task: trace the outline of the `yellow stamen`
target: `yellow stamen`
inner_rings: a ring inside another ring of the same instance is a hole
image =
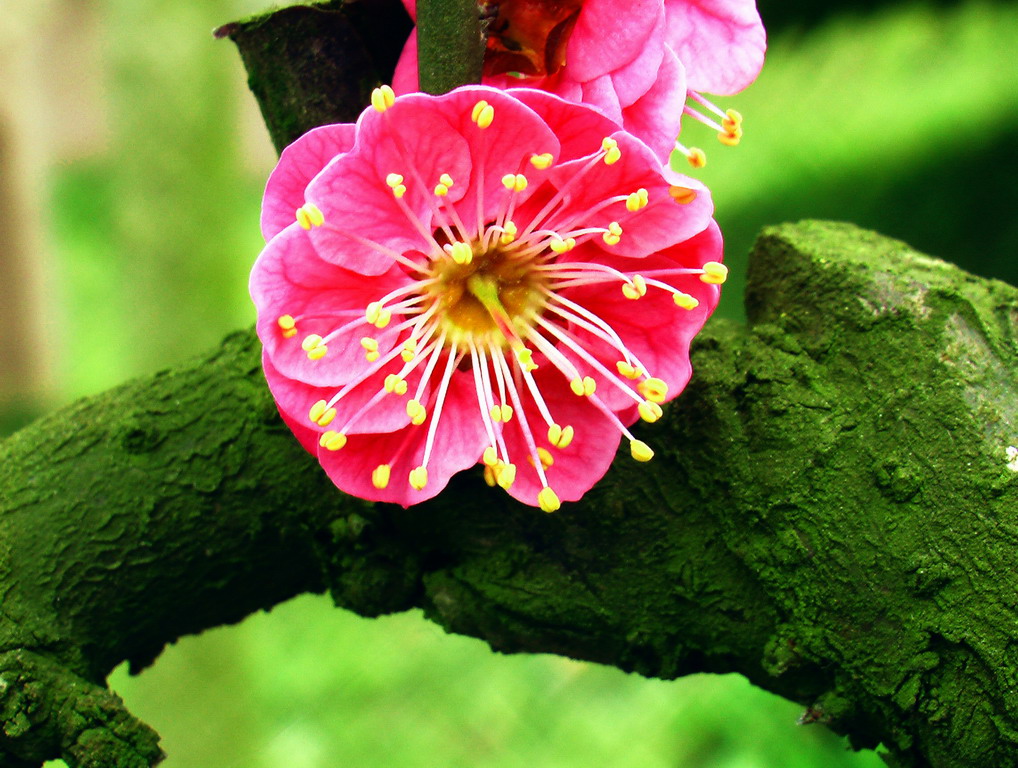
[[[636,300],[647,294],[647,288],[645,280],[641,275],[634,275],[632,279],[632,283],[623,284],[622,288],[622,292],[627,299]]]
[[[630,444],[630,449],[632,457],[639,462],[648,462],[653,458],[654,452],[645,442],[638,440],[633,440]]]
[[[322,415],[317,420],[317,424],[320,426],[327,426],[335,419],[337,412],[334,406],[326,409]],[[345,436],[344,441],[345,443]]]
[[[488,106],[488,102],[484,100],[479,100],[474,106],[472,110],[471,116],[471,120],[476,123],[480,116],[482,110]]]
[[[493,422],[498,423],[501,421],[501,408],[497,405],[493,405],[490,410],[490,416]]]
[[[503,228],[504,231],[500,238],[501,244],[506,245],[511,244],[515,240],[518,230],[514,222],[507,220]]]
[[[555,512],[561,507],[561,503],[555,492],[549,487],[545,487],[538,493],[538,502],[540,507],[544,512],[549,513]]]
[[[513,409],[510,405],[506,404],[502,404],[500,407],[501,422],[505,423],[509,422],[512,418],[514,413]]]
[[[538,447],[537,449],[537,453],[542,465],[542,468],[546,470],[552,466],[554,462],[554,459],[552,455],[546,448]],[[534,461],[532,456],[528,456],[528,461],[533,465]]]
[[[638,405],[638,411],[641,419],[649,423],[654,423],[662,417],[663,413],[662,408],[657,403],[647,400]]]
[[[469,244],[462,242],[457,242],[452,244],[449,250],[449,254],[455,263],[462,265],[470,264],[473,259],[473,250]]]
[[[596,382],[589,375],[582,379],[576,378],[570,382],[570,389],[578,396],[591,396],[596,390]]]
[[[434,189],[434,194],[437,196],[445,196],[449,193],[449,188],[447,185],[441,184],[436,185]]]
[[[495,446],[488,446],[485,450],[482,456],[482,461],[486,467],[494,467],[498,460]]]
[[[681,308],[688,310],[694,309],[699,305],[699,301],[691,295],[680,292],[673,294],[674,303]]]
[[[515,465],[511,463],[506,463],[500,461],[493,468],[497,484],[505,490],[509,490],[516,478],[517,469]]]
[[[728,274],[728,268],[720,262],[706,262],[703,266],[704,273],[700,276],[700,280],[705,283],[712,284],[722,284],[726,281]]]
[[[604,158],[604,163],[607,165],[614,165],[621,157],[621,150],[614,146],[613,148],[609,149]]]
[[[571,237],[565,239],[557,238],[552,240],[549,246],[553,252],[560,254],[570,251],[576,246],[576,240]]]
[[[674,185],[669,188],[669,193],[673,200],[678,203],[683,205],[688,204],[696,200],[697,194],[695,190],[675,185]]]
[[[538,365],[533,362],[532,358],[533,352],[523,346],[515,351],[516,358],[519,363],[525,370],[529,372],[537,369]]]
[[[740,143],[743,133],[741,128],[737,128],[734,130],[717,133],[719,142],[726,146],[736,146]]]
[[[403,343],[403,349],[401,353],[401,357],[404,362],[410,362],[416,357],[417,345],[416,340],[412,339],[409,339]]]
[[[396,374],[388,374],[384,380],[384,389],[389,393],[393,393],[401,396],[407,393],[408,387],[407,382]]]
[[[438,182],[448,188],[451,188],[454,184],[453,178],[447,173],[442,173]]]
[[[486,129],[492,124],[494,116],[494,107],[482,100],[474,108],[472,114],[472,118],[481,129]],[[478,105],[485,105],[478,111]]]
[[[376,111],[380,113],[384,112],[394,104],[395,100],[395,94],[391,87],[386,84],[372,90],[371,97],[371,105]]]
[[[495,487],[497,483],[493,467],[489,466],[484,466],[483,476],[486,484],[490,487]]]
[[[570,425],[562,426],[553,423],[549,426],[548,433],[548,440],[554,446],[564,450],[572,441],[574,436],[574,428]]]
[[[707,162],[705,153],[701,149],[694,147],[690,147],[686,154],[687,160],[693,168],[700,169],[706,166]]]
[[[643,373],[642,369],[632,365],[624,361],[619,361],[615,364],[617,369],[620,374],[630,380],[634,380],[640,377]]]
[[[326,356],[327,352],[327,345],[324,344],[322,337],[316,334],[310,334],[302,341],[302,348],[306,353],[309,360],[319,360]]]
[[[509,190],[520,192],[527,188],[528,184],[528,179],[522,174],[506,174],[501,180],[504,187]]]
[[[321,435],[319,442],[320,446],[330,451],[336,451],[345,446],[347,439],[346,435],[329,430]]]
[[[308,417],[311,422],[316,423],[325,411],[328,405],[324,399],[318,401],[312,405],[309,411]]]
[[[412,399],[407,402],[406,409],[407,414],[410,418],[413,425],[420,426],[426,419],[427,415],[427,411],[420,402],[414,399]]]
[[[283,338],[291,338],[297,334],[296,323],[294,319],[291,315],[286,314],[279,317],[277,323],[281,330]]]
[[[389,483],[391,474],[391,466],[387,464],[379,464],[373,471],[371,477],[372,483],[376,489],[385,489]]]
[[[409,483],[414,489],[419,491],[424,489],[428,481],[428,474],[427,469],[423,466],[419,466],[409,472]]]
[[[530,162],[536,169],[543,170],[549,168],[553,162],[553,155],[550,153],[544,153],[540,154],[531,155]]]
[[[668,390],[667,384],[659,378],[652,377],[640,382],[637,386],[638,391],[647,399],[655,403],[659,404],[664,402],[667,396]]]
[[[395,173],[389,173],[386,177],[385,182],[390,188],[394,188],[398,186],[403,184],[404,178],[401,174]]]

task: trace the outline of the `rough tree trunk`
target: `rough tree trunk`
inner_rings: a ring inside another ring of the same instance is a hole
[[[57,411],[0,444],[0,768],[23,768],[60,755],[72,766],[150,767],[161,757],[154,733],[129,715],[102,681],[120,660],[140,669],[180,635],[231,622],[302,592],[329,590],[337,604],[368,616],[417,606],[448,630],[481,637],[498,650],[555,652],[666,678],[697,671],[739,672],[766,689],[808,705],[810,715],[866,747],[884,742],[897,766],[944,768],[1018,765],[1018,570],[1018,462],[1014,461],[1018,379],[1018,290],[979,278],[850,225],[810,222],[765,230],[751,259],[747,326],[713,321],[693,346],[694,380],[659,423],[637,429],[659,452],[648,466],[621,455],[605,479],[583,500],[548,516],[487,488],[476,471],[460,474],[439,498],[410,510],[361,502],[338,492],[280,422],[260,373],[258,343],[251,332],[236,333],[206,357]],[[276,122],[262,100],[276,137],[308,127],[303,117]],[[268,35],[271,19],[225,30],[239,42],[253,29]],[[261,52],[283,49],[268,36],[257,44]],[[297,28],[292,15],[275,31]],[[245,51],[251,72],[259,54]]]

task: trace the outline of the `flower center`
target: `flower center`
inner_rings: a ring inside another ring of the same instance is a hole
[[[556,74],[565,64],[566,47],[582,5],[582,0],[504,0],[485,3],[484,7],[490,18],[487,29],[487,48],[484,65],[485,75],[543,76]]]
[[[511,338],[518,338],[538,313],[543,304],[541,290],[547,281],[533,268],[534,259],[521,258],[499,244],[487,251],[472,257],[469,263],[458,263],[451,258],[438,260],[433,263],[426,293],[438,310],[438,315],[451,343],[464,348],[468,339],[483,345],[509,346]]]

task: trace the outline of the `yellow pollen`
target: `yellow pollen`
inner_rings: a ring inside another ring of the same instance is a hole
[[[479,100],[474,106],[472,110],[471,116],[471,120],[476,123],[478,120],[481,112],[484,108],[488,106],[488,102],[484,100]]]
[[[387,464],[379,464],[373,471],[371,476],[372,482],[375,488],[380,489],[386,488],[389,482],[391,474],[391,466]]]
[[[537,455],[541,462],[542,467],[545,471],[554,464],[554,459],[551,453],[546,448],[538,447],[537,450]],[[528,461],[533,467],[534,463],[534,459],[533,456],[528,456]]]
[[[501,408],[497,405],[493,405],[490,410],[490,416],[493,422],[497,423],[501,421]]]
[[[401,356],[404,362],[410,362],[415,358],[417,345],[415,340],[409,338],[403,345]]]
[[[485,450],[482,456],[482,461],[486,467],[491,467],[495,466],[498,460],[495,446],[488,446]]]
[[[315,361],[319,360],[323,358],[327,355],[327,346],[323,345],[312,350],[308,351],[307,356],[309,360]]]
[[[565,239],[557,238],[552,240],[549,245],[552,251],[559,254],[567,252],[573,249],[576,245],[576,240],[571,237]]]
[[[507,423],[512,419],[514,413],[513,409],[510,405],[506,404],[502,404],[500,407],[500,413],[502,422]]]
[[[673,185],[669,189],[669,194],[675,202],[683,205],[688,204],[696,200],[697,194],[694,190],[687,188]]]
[[[718,138],[719,142],[726,146],[736,146],[740,143],[743,133],[740,127],[736,129],[718,133]]]
[[[320,446],[330,451],[337,451],[344,447],[347,442],[347,436],[330,430],[322,434],[319,441]]]
[[[448,186],[440,183],[434,189],[434,194],[437,196],[444,196],[448,194],[449,188]]]
[[[614,165],[621,157],[621,151],[617,147],[613,147],[608,150],[604,158],[605,165]]]
[[[320,426],[327,426],[335,419],[337,412],[334,406],[326,409],[318,419],[316,423]]]
[[[530,162],[536,169],[543,170],[549,168],[553,162],[553,155],[550,153],[544,153],[540,154],[531,155]]]
[[[518,229],[514,222],[510,221],[506,221],[504,227],[504,231],[500,238],[501,243],[505,245],[511,244],[515,239],[518,232]]]
[[[447,247],[449,255],[455,263],[462,265],[466,265],[471,263],[473,259],[473,250],[469,244],[462,242],[457,242]]]
[[[640,377],[643,373],[642,369],[636,366],[634,366],[624,361],[619,361],[615,364],[617,369],[620,374],[630,380],[634,380]]]
[[[398,199],[403,197],[406,193],[407,189],[405,185],[400,184],[396,186],[392,189],[394,197]]]
[[[395,173],[389,173],[386,177],[385,182],[390,188],[394,188],[398,186],[403,184],[404,178],[401,174]]]
[[[327,345],[324,344],[322,337],[316,334],[310,334],[302,341],[302,348],[307,354],[308,359],[313,360],[319,360],[326,356],[327,352]]]
[[[658,378],[651,377],[640,382],[637,386],[638,391],[647,399],[658,404],[663,403],[667,397],[668,389],[667,383]]]
[[[426,420],[427,412],[421,403],[414,399],[412,399],[407,402],[406,409],[407,414],[411,419],[411,424],[418,426],[422,424]]]
[[[680,292],[673,294],[673,299],[676,305],[683,309],[690,310],[694,309],[699,305],[699,301],[691,295]]]
[[[447,173],[443,173],[439,179],[439,183],[450,189],[454,184],[454,179]]]
[[[518,363],[528,372],[538,369],[538,365],[533,362],[532,355],[533,355],[532,351],[526,348],[520,348],[515,352]]]
[[[700,149],[695,147],[691,147],[686,154],[687,159],[689,163],[693,168],[700,169],[706,166],[707,162],[705,153]]]
[[[361,347],[370,352],[378,350],[378,342],[374,338],[368,337],[362,337],[360,341]]]
[[[641,199],[638,193],[633,192],[628,195],[626,201],[626,206],[628,211],[633,212],[640,210],[645,204]]]
[[[641,275],[634,275],[632,279],[632,283],[623,284],[622,291],[625,297],[632,300],[636,300],[647,294],[647,288],[645,280]]]
[[[497,484],[493,467],[489,466],[485,466],[483,473],[484,479],[486,483],[489,487],[495,487]]]
[[[570,382],[570,389],[578,396],[591,396],[596,390],[596,383],[593,378],[587,376],[582,379],[576,378]]]
[[[296,323],[293,317],[287,314],[279,317],[277,323],[282,332],[282,336],[285,338],[291,338],[297,334]]]
[[[638,440],[633,440],[630,444],[630,449],[632,457],[639,462],[648,462],[653,458],[654,452],[645,442]]]
[[[414,489],[419,491],[424,489],[428,481],[428,474],[427,469],[423,466],[419,466],[409,472],[409,483]]]
[[[515,464],[510,463],[506,463],[500,461],[493,468],[494,473],[497,484],[505,490],[509,490],[515,480],[517,472]]]
[[[366,352],[365,357],[368,362],[374,362],[378,360],[380,356],[380,352],[376,351],[372,351]]]
[[[647,400],[638,405],[638,411],[641,419],[649,423],[653,423],[660,419],[663,414],[661,407],[656,403]]]
[[[556,493],[549,487],[544,487],[539,493],[537,498],[540,507],[544,512],[549,513],[555,512],[561,507],[561,503]]]
[[[365,311],[365,317],[367,322],[379,329],[385,328],[391,320],[391,312],[383,308],[381,302],[372,302],[367,307]]]
[[[504,187],[509,190],[513,191],[520,192],[526,189],[528,185],[528,179],[522,174],[506,174],[501,180]]]
[[[616,140],[610,137],[605,137],[602,141],[601,147],[603,151],[607,152],[613,149],[617,148],[618,145]]]
[[[554,446],[564,450],[572,441],[574,436],[574,428],[570,425],[562,426],[553,423],[548,430],[548,440]]]
[[[475,121],[479,128],[486,129],[492,124],[494,116],[494,107],[484,102],[478,102],[478,104],[484,103],[483,108],[478,111],[476,104],[474,109],[476,116]]]
[[[726,112],[726,119],[722,121],[722,125],[727,128],[729,124],[740,127],[743,121],[743,117],[741,113],[734,109],[728,109]]]
[[[384,112],[394,104],[395,100],[395,95],[393,89],[386,84],[372,90],[371,97],[371,105],[376,111],[380,113]]]
[[[407,382],[396,374],[388,374],[384,380],[384,389],[389,393],[393,393],[401,396],[407,393],[408,386]]]
[[[722,285],[726,280],[728,275],[728,268],[724,265],[718,262],[706,262],[703,266],[704,273],[700,276],[700,280],[705,283]]]
[[[320,400],[313,404],[309,411],[308,417],[311,422],[316,423],[321,416],[326,410],[328,403],[324,400]]]

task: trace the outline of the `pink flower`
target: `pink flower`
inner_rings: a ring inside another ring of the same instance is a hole
[[[504,0],[482,4],[489,16],[483,83],[499,88],[530,86],[555,93],[568,100],[590,104],[648,144],[663,159],[676,147],[697,167],[704,163],[703,153],[676,143],[682,115],[687,114],[717,130],[722,143],[732,145],[741,137],[741,116],[732,110],[724,111],[705,99],[702,92],[729,96],[748,86],[760,71],[766,46],[765,33],[753,0]],[[393,88],[399,94],[418,90],[416,29],[408,40],[394,73]],[[415,18],[416,0],[403,0],[409,12]]]
[[[285,150],[267,185],[262,217],[266,245],[251,274],[267,380],[284,419],[341,490],[364,498],[410,505],[436,495],[454,473],[482,462],[486,479],[526,503],[553,512],[563,500],[577,500],[607,469],[623,436],[636,460],[648,461],[654,452],[627,429],[636,419],[658,420],[662,404],[680,392],[690,376],[688,345],[716,305],[725,270],[708,192],[700,183],[663,168],[651,149],[596,111],[533,89],[498,90],[474,85],[437,97],[417,93],[395,99],[391,88],[378,89],[356,125],[330,125],[313,130]]]

